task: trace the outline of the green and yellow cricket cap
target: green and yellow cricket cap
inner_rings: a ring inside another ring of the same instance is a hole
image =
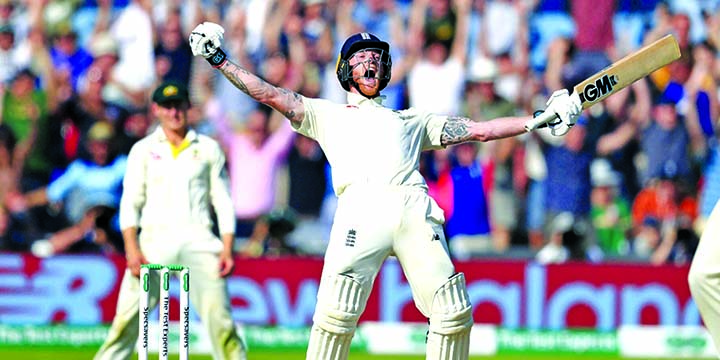
[[[166,81],[159,85],[154,91],[152,95],[152,101],[159,104],[164,104],[174,102],[182,102],[189,103],[189,95],[187,87],[183,84],[179,82],[175,81]]]

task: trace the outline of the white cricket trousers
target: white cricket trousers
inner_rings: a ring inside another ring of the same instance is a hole
[[[442,211],[432,198],[423,189],[406,186],[385,186],[351,185],[338,199],[338,204],[327,250],[325,255],[322,281],[329,275],[342,274],[351,277],[360,284],[366,301],[382,263],[391,255],[396,256],[403,269],[412,291],[415,304],[422,314],[429,318],[434,295],[456,272],[449,254],[443,228],[444,216]]]
[[[180,229],[171,233],[144,231],[140,234],[140,246],[149,263],[168,264],[178,264],[190,267],[190,305],[198,314],[203,325],[207,331],[213,348],[213,359],[246,359],[245,347],[237,333],[231,315],[229,298],[225,279],[219,276],[219,239],[202,235],[203,240],[188,240],[198,232]],[[129,359],[134,351],[139,334],[139,301],[140,281],[126,269],[120,288],[116,313],[107,338],[94,359],[113,360]],[[159,296],[159,274],[154,273],[151,279],[151,308],[157,304]],[[198,325],[190,322],[191,331]]]
[[[688,277],[691,294],[700,312],[701,317],[713,340],[718,353],[720,353],[720,201],[715,206],[705,225],[698,247],[694,255]]]

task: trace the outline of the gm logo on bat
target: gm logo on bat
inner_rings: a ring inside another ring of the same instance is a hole
[[[614,87],[618,82],[617,75],[610,75],[606,74],[592,83],[586,85],[579,94],[580,99],[582,103],[591,102],[604,96],[612,92]]]

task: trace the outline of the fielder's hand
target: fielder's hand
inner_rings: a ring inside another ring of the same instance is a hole
[[[142,264],[147,264],[149,263],[142,252],[138,249],[136,250],[130,250],[126,252],[127,268],[130,269],[132,275],[139,278],[140,272],[140,268]]]
[[[582,108],[578,93],[574,93],[570,96],[567,90],[563,89],[564,90],[558,90],[553,93],[546,103],[547,106],[545,112],[555,113],[558,118],[551,121],[548,124],[551,130],[552,135],[559,136],[565,135],[576,122],[582,111]]]
[[[224,29],[220,25],[210,22],[205,22],[198,25],[192,31],[189,37],[189,43],[194,56],[201,56],[207,59],[213,67],[220,67],[226,60],[226,56],[224,52],[221,48],[224,34]]]

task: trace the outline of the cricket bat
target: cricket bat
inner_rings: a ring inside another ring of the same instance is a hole
[[[677,42],[673,36],[669,34],[662,38],[628,55],[591,76],[575,86],[573,92],[578,93],[583,109],[586,109],[664,66],[680,58],[681,54]],[[530,131],[557,118],[556,114],[544,112],[525,125],[526,130]]]

